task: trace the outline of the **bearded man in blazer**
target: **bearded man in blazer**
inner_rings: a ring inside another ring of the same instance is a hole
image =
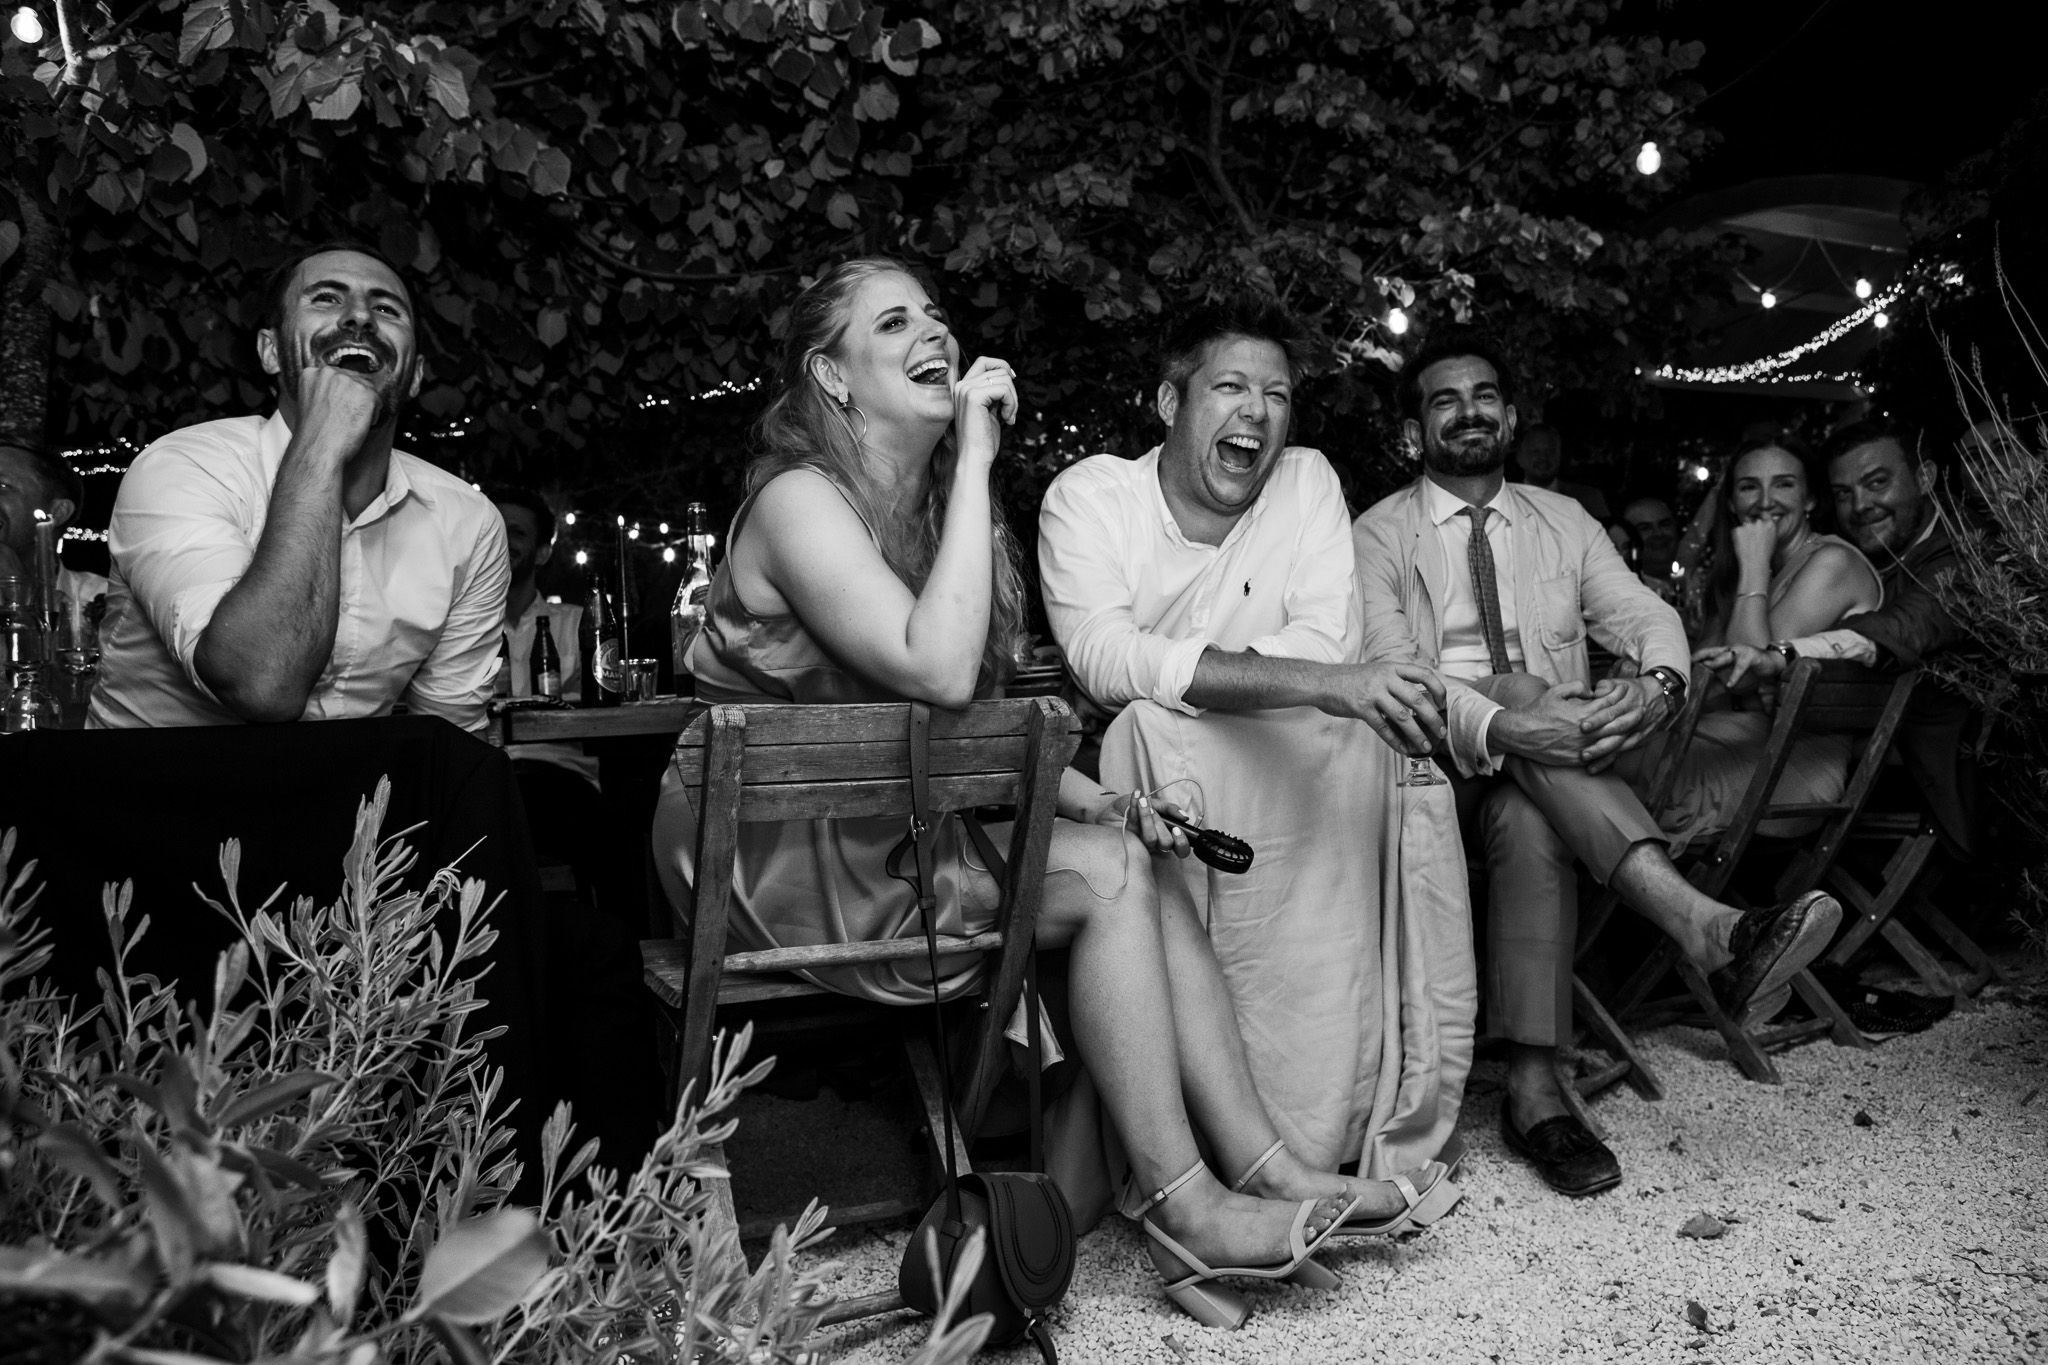
[[[1454,784],[1464,837],[1484,853],[1490,886],[1486,1004],[1491,1030],[1512,1044],[1502,1128],[1507,1141],[1561,1194],[1587,1196],[1620,1183],[1620,1162],[1566,1107],[1553,1064],[1556,1048],[1571,1037],[1572,962],[1576,930],[1575,857],[1672,938],[1713,982],[1722,1006],[1741,1019],[1746,1006],[1772,997],[1825,946],[1841,914],[1833,898],[1817,893],[1746,913],[1701,895],[1674,867],[1664,836],[1630,780],[1648,784],[1637,750],[1678,711],[1689,680],[1688,646],[1677,613],[1629,571],[1599,523],[1569,496],[1503,480],[1516,423],[1511,370],[1492,341],[1474,333],[1452,333],[1424,345],[1405,365],[1400,382],[1406,440],[1422,456],[1423,476],[1357,519],[1352,530],[1365,624],[1365,657],[1414,661],[1439,672],[1447,687],[1446,739],[1436,762]],[[1589,635],[1638,666],[1635,678],[1591,681],[1587,649]]]

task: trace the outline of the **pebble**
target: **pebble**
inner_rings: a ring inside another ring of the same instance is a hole
[[[1051,1323],[1063,1361],[1175,1365],[1320,1365],[1324,1362],[1625,1361],[1776,1365],[1787,1360],[1956,1365],[2048,1359],[2048,1262],[2038,1229],[2048,1221],[2048,1148],[2022,1099],[2048,1084],[2048,992],[2009,988],[1987,992],[1985,1007],[1860,1054],[1821,1041],[1778,1055],[1783,1086],[1749,1083],[1727,1061],[1715,1034],[1667,1029],[1641,1039],[1668,1097],[1652,1104],[1617,1086],[1595,1103],[1626,1172],[1621,1190],[1579,1202],[1553,1196],[1499,1141],[1497,1066],[1481,1064],[1462,1130],[1471,1148],[1462,1210],[1401,1245],[1352,1242],[1322,1258],[1345,1282],[1331,1293],[1246,1283],[1255,1314],[1239,1333],[1202,1328],[1165,1303],[1134,1225],[1112,1217],[1082,1240],[1073,1288]],[[909,1361],[927,1337],[922,1320],[899,1314],[831,1330],[818,1340],[827,1358],[862,1365]],[[834,1289],[852,1295],[893,1285],[904,1231],[847,1232],[814,1253],[848,1266]],[[1957,1073],[1973,1057],[1998,1057],[1997,1069],[1972,1068],[1967,1121]],[[1845,1123],[1844,1088],[1878,1118],[1869,1129]],[[1673,1236],[1699,1217],[1722,1224],[1720,1237]],[[1031,1365],[1035,1351],[986,1352],[990,1365]]]

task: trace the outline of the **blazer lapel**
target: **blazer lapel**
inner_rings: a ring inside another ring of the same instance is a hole
[[[1430,518],[1424,482],[1420,479],[1412,488],[1409,509],[1409,518],[1414,539],[1413,561],[1426,593],[1434,638],[1425,642],[1433,658],[1441,653],[1441,613],[1450,593],[1449,573],[1439,537]]]

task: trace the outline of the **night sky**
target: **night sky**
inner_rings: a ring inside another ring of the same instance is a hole
[[[1914,5],[1855,0],[1639,0],[1622,13],[1634,24],[1647,24],[1674,38],[1696,38],[1708,44],[1700,81],[1711,92],[1762,64],[1704,105],[1700,115],[1726,137],[1685,189],[1696,193],[1767,176],[1852,172],[1931,182],[1960,158],[1989,147],[2045,79],[2036,25],[2023,17],[2040,9],[2037,0],[1948,0]]]

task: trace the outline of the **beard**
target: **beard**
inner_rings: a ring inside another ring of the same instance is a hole
[[[372,427],[379,430],[395,421],[404,401],[404,373],[400,370],[395,349],[375,332],[343,332],[337,329],[320,333],[313,338],[310,347],[316,364],[325,364],[328,356],[344,345],[360,345],[372,351],[378,356],[378,370],[366,376],[376,396]],[[300,378],[303,369],[290,354],[280,354],[280,383],[296,400],[299,396]]]
[[[1465,477],[1494,473],[1504,467],[1507,451],[1499,426],[1487,421],[1455,423],[1436,435],[1425,434],[1423,456],[1426,469],[1446,476]]]
[[[1873,522],[1855,525],[1849,528],[1850,536],[1860,550],[1868,554],[1883,553],[1894,558],[1902,554],[1922,530],[1931,511],[1924,502],[1910,509],[1911,516],[1900,510]]]

